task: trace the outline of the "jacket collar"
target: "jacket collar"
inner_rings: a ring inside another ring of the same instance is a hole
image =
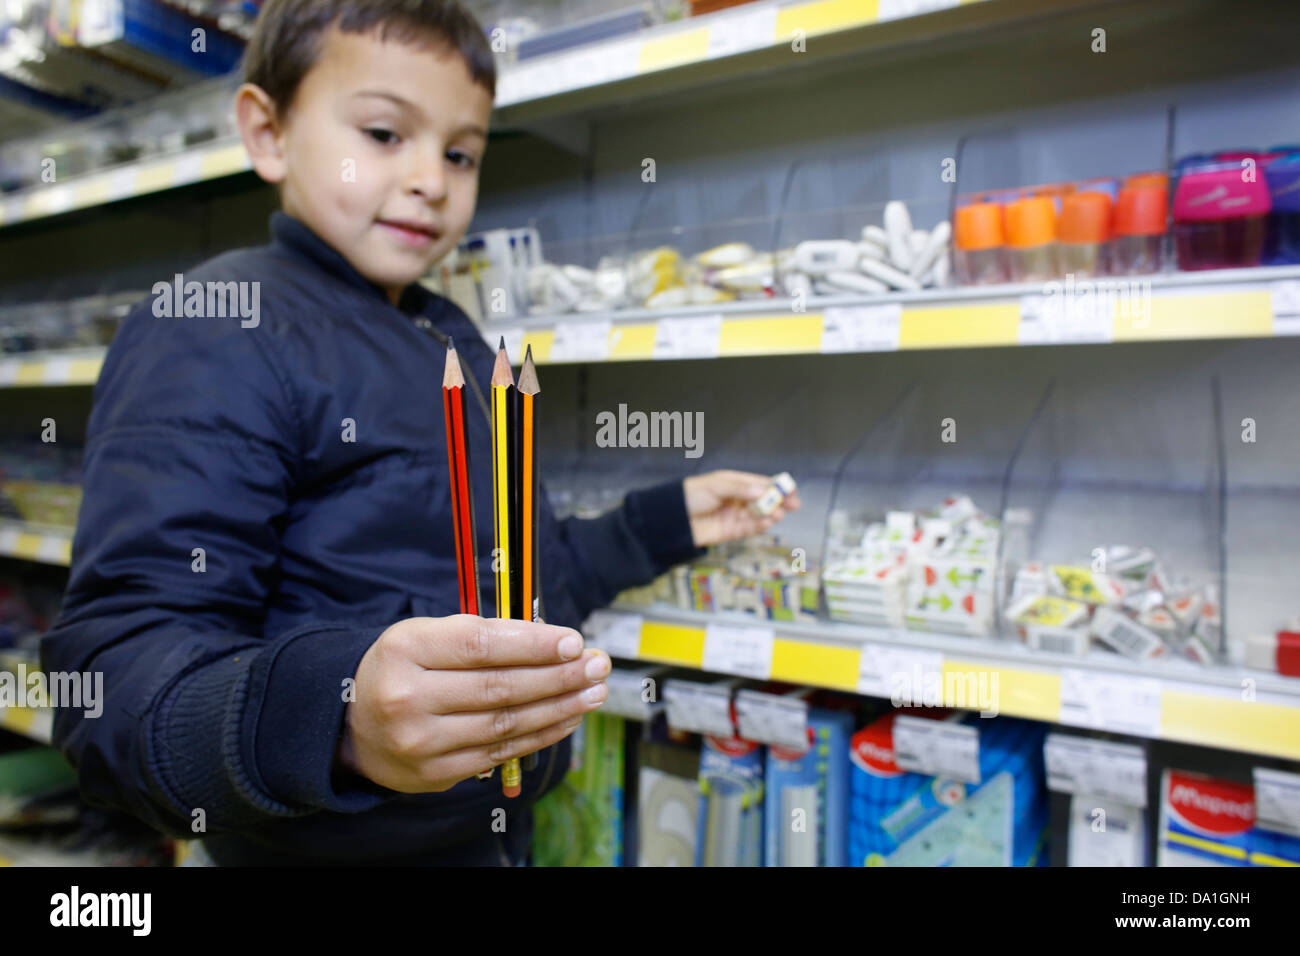
[[[273,245],[293,255],[309,260],[320,268],[366,294],[374,297],[391,306],[387,291],[361,274],[341,253],[331,246],[303,222],[283,211],[275,211],[270,218],[270,229]],[[404,288],[398,308],[408,314],[422,311],[427,303],[428,291],[417,282]]]

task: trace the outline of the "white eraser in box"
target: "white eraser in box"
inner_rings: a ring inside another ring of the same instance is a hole
[[[829,273],[853,270],[861,254],[857,243],[844,240],[808,240],[796,245],[793,255],[793,267],[811,275],[824,275]]]
[[[833,271],[819,278],[827,285],[836,290],[858,292],[869,294],[878,294],[888,292],[890,287],[883,281],[852,271]],[[879,263],[882,268],[886,268],[883,263]]]
[[[912,263],[911,238],[913,230],[909,212],[902,201],[890,201],[886,206],[884,212],[884,226],[888,241],[889,256],[894,265],[901,269],[908,269]]]
[[[869,277],[885,283],[895,289],[913,291],[920,289],[920,284],[913,278],[904,272],[885,263],[866,257],[861,257],[858,261],[858,268]]]
[[[863,228],[862,233],[862,239],[883,249],[887,249],[889,241],[885,229],[875,225],[868,225]]]

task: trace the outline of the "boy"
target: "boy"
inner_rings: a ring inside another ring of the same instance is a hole
[[[76,764],[86,799],[133,813],[166,833],[194,837],[218,864],[366,863],[515,864],[525,857],[532,828],[528,805],[560,779],[568,763],[567,735],[604,699],[609,660],[573,630],[591,610],[714,542],[763,530],[782,515],[759,521],[744,506],[767,486],[763,477],[724,471],[629,494],[620,508],[598,519],[558,522],[544,505],[539,532],[547,625],[459,616],[440,395],[446,338],[453,335],[474,383],[487,382],[493,355],[463,312],[416,281],[456,244],[472,219],[495,82],[493,60],[480,26],[453,0],[269,0],[250,43],[235,112],[254,170],[281,190],[270,246],[225,253],[185,274],[186,289],[236,288],[256,316],[203,315],[201,295],[184,318],[162,318],[147,299],[126,320],[105,361],[88,430],[83,501],[63,614],[41,646],[45,670],[103,672],[106,702],[101,719],[59,711],[54,741]],[[491,554],[489,430],[485,415],[471,415],[480,555]],[[538,752],[517,799],[502,797],[500,779],[475,776],[507,759]]]

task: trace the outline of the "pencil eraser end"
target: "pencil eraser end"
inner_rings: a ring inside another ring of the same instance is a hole
[[[521,788],[519,785],[509,786],[508,785],[503,787],[503,792],[506,797],[510,798],[514,798],[519,796],[521,792]]]

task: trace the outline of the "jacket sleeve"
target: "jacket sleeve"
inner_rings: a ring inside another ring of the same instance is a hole
[[[647,584],[676,564],[705,553],[693,543],[682,482],[677,480],[629,492],[621,506],[595,518],[568,518],[557,522],[556,536],[569,572],[558,575],[549,572],[547,577],[558,578],[579,619],[584,619],[594,610],[609,605],[620,592],[628,588]]]
[[[97,383],[83,467],[83,499],[74,543],[71,573],[59,620],[42,641],[42,667],[48,672],[80,672],[103,678],[98,710],[59,708],[55,713],[53,742],[76,766],[83,795],[91,803],[127,811],[164,832],[180,836],[245,829],[270,820],[324,810],[364,811],[392,794],[357,777],[345,782],[334,773],[334,756],[344,722],[344,683],[381,630],[321,623],[268,639],[262,632],[265,604],[277,585],[279,539],[293,486],[301,423],[268,320],[247,330],[237,321],[209,318],[155,318],[146,299],[123,324]]]

